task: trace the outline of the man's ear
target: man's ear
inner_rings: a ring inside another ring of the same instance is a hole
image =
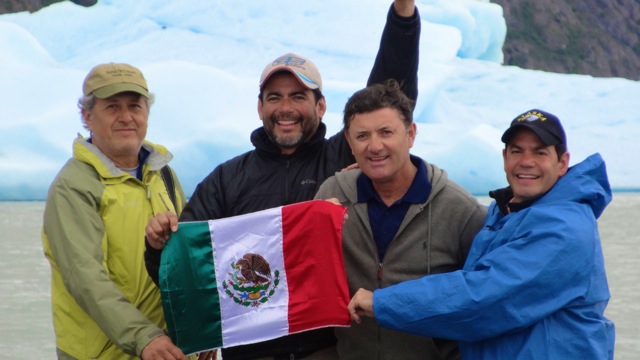
[[[93,125],[91,117],[91,111],[88,110],[83,108],[82,110],[81,108],[81,112],[85,126],[91,131],[93,131],[92,126],[93,128]]]
[[[257,110],[259,117],[260,120],[263,121],[262,108],[262,100],[260,99],[258,99],[257,108]]]
[[[324,96],[320,99],[319,99],[316,105],[316,109],[319,119],[321,119],[323,118],[326,111],[327,106],[326,105],[326,100]]]
[[[507,150],[505,147],[502,151],[503,161],[503,168],[505,172],[507,171],[506,166],[506,162]]]
[[[353,148],[351,142],[351,141],[348,130],[344,128],[343,133],[347,142],[348,143],[351,150],[352,155],[356,156],[355,155],[353,152]]]
[[[408,130],[409,140],[409,148],[412,148],[417,134],[417,126],[415,122],[412,122],[409,126]]]
[[[559,164],[560,168],[559,172],[559,176],[564,176],[568,170],[570,158],[570,154],[569,151],[565,151],[559,160]]]

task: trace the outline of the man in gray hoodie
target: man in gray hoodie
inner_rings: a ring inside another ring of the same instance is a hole
[[[360,169],[339,172],[324,182],[315,197],[319,199],[337,198],[347,209],[348,218],[343,228],[343,244],[346,270],[351,296],[360,288],[374,289],[383,288],[406,280],[420,278],[426,275],[454,271],[463,267],[473,238],[484,224],[486,209],[462,187],[448,179],[446,172],[409,153],[417,134],[412,114],[414,103],[402,93],[397,82],[392,80],[382,84],[373,85],[355,93],[346,104],[344,112],[344,133]],[[455,341],[418,336],[379,327],[373,319],[365,318],[360,326],[348,328],[336,328],[340,359],[460,359]]]

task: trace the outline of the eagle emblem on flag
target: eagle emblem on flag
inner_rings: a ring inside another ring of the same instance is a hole
[[[228,277],[222,284],[226,294],[230,296],[238,305],[257,307],[268,301],[270,297],[274,295],[280,280],[279,278],[280,272],[276,269],[272,274],[269,263],[261,254],[247,253],[240,259],[230,264],[231,271],[227,273]]]

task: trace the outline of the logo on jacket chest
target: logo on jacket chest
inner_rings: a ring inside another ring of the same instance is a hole
[[[316,186],[314,185],[318,182],[314,179],[305,179],[300,182],[300,185],[304,186],[307,185],[311,185]]]

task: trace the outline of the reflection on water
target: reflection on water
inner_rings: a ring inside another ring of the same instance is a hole
[[[38,359],[55,359],[55,348],[50,308],[49,266],[43,255],[40,236],[44,202],[0,202],[0,324],[0,358],[15,359],[29,358]],[[615,193],[613,203],[606,209],[599,222],[604,254],[612,297],[606,315],[616,323],[616,360],[636,359],[640,349],[640,276],[640,193]],[[480,202],[487,204],[490,199],[481,197]]]

